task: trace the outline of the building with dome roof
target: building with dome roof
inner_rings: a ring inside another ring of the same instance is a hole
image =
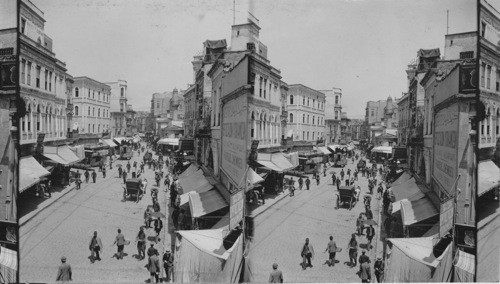
[[[387,100],[371,101],[367,102],[365,118],[365,123],[369,128],[369,133],[368,138],[369,142],[376,146],[389,146],[397,143],[397,132],[399,116],[398,105],[400,99],[393,99],[390,95]]]
[[[169,136],[174,137],[183,136],[180,132],[166,134],[165,130],[170,128],[174,125],[181,128],[183,123],[185,110],[184,105],[184,95],[185,91],[175,88],[171,91],[167,91],[162,93],[155,93],[152,95],[151,106],[151,113],[154,119],[154,132],[161,137]]]

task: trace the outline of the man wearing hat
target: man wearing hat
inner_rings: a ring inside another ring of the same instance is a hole
[[[283,278],[282,271],[277,269],[279,264],[275,263],[271,266],[273,267],[273,271],[270,273],[269,282],[270,283],[283,283]]]
[[[157,253],[157,251],[155,247],[154,249],[154,244],[152,243],[151,242],[150,247],[149,249],[148,247],[147,254],[149,257]]]
[[[61,281],[64,283],[66,283],[68,281],[72,281],[72,273],[71,266],[67,263],[66,262],[66,257],[63,256],[61,259],[61,263],[62,262],[58,269],[58,273],[57,276],[56,281]]]
[[[374,264],[375,275],[378,283],[381,283],[383,277],[384,271],[384,262],[383,262],[381,257],[377,257],[377,259]]]
[[[333,236],[330,236],[330,242],[329,242],[325,251],[329,253],[329,266],[334,266],[335,264],[335,258],[337,250],[337,247],[335,241],[333,241]]]
[[[173,267],[173,263],[174,261],[173,256],[170,251],[170,250],[167,249],[164,254],[163,257],[163,262],[164,268],[166,275],[166,282],[170,282],[170,281],[172,277]]]
[[[89,248],[91,252],[91,261],[93,264],[95,260],[97,260],[101,261],[101,259],[99,253],[101,249],[102,251],[103,246],[100,237],[97,236],[97,231],[94,231],[94,234],[90,241]]]

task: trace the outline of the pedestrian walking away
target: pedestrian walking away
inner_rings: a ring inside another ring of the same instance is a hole
[[[329,258],[328,262],[329,266],[335,266],[335,261],[336,253],[338,249],[336,244],[334,240],[333,242],[333,236],[330,236],[330,240],[325,251],[329,253]]]
[[[316,176],[317,186],[321,185],[320,184],[320,177],[318,173]]]
[[[100,237],[98,237],[97,232],[98,231],[94,231],[93,237],[91,239],[89,245],[89,249],[91,252],[91,263],[94,263],[96,259],[97,260],[101,261],[100,255],[100,251],[104,248],[103,247]]]
[[[160,241],[160,240],[159,236],[161,231],[163,227],[163,223],[161,219],[159,218],[157,218],[154,223],[154,229],[156,233],[156,242]]]
[[[106,178],[106,169],[104,166],[102,169],[103,178]]]
[[[58,269],[58,273],[56,279],[57,282],[62,281],[63,283],[67,283],[68,281],[72,281],[72,272],[71,265],[66,262],[67,261],[66,257],[63,256],[61,259],[61,264]]]
[[[291,178],[289,182],[289,185],[290,197],[294,196],[294,192],[295,188],[294,186],[295,182],[293,178]]]
[[[81,189],[81,184],[82,182],[80,178],[77,178],[75,182],[76,182],[76,188],[77,190]]]
[[[366,237],[368,241],[367,248],[369,251],[372,247],[373,249],[372,242],[373,237],[374,239],[375,234],[375,230],[371,224],[366,230]]]
[[[137,236],[136,238],[138,254],[138,259],[141,260],[145,258],[146,250],[146,235],[144,231],[144,228],[141,226]]]
[[[49,198],[51,198],[52,187],[52,183],[51,180],[48,180],[46,184],[46,188],[48,195]]]
[[[358,245],[355,234],[352,234],[349,242],[347,247],[349,252],[350,263],[352,267],[357,265],[357,251]]]
[[[362,281],[362,283],[369,283],[371,280],[371,272],[369,263],[366,262],[362,264],[361,263],[360,268],[359,275]]]
[[[123,182],[126,183],[127,177],[127,172],[125,171],[124,170],[122,174],[123,180]]]
[[[158,283],[159,279],[160,266],[159,259],[158,255],[156,253],[149,257],[148,262],[148,270],[150,273],[151,278],[149,283]]]
[[[113,244],[113,245],[116,244],[117,246],[117,258],[118,260],[123,259],[123,253],[126,242],[124,235],[121,233],[121,229],[117,229],[118,233]]]
[[[89,181],[90,174],[88,170],[87,169],[84,173],[84,175],[86,183],[90,182]]]
[[[165,282],[171,282],[169,281],[173,280],[173,268],[174,260],[173,256],[170,251],[170,250],[167,249],[164,254],[163,257],[163,264],[166,276]]]
[[[280,270],[278,270],[278,264],[276,263],[272,264],[273,270],[270,274],[269,281],[269,283],[284,283],[282,271]]]
[[[131,173],[130,172],[131,166],[130,161],[128,161],[126,166],[127,170],[127,172]]]
[[[310,189],[310,184],[311,182],[308,176],[305,181],[307,191],[308,190]]]
[[[313,267],[312,262],[311,264],[311,259],[314,259],[314,250],[312,244],[309,243],[309,238],[306,238],[305,242],[302,248],[301,255],[301,256],[303,259],[302,266],[304,271],[307,267]]]
[[[96,171],[92,171],[92,172],[91,176],[92,174],[93,183],[96,183],[97,174]]]
[[[153,243],[151,243],[150,246],[150,248],[148,248],[147,253],[148,257],[152,256],[153,255],[157,254],[157,249],[155,248]]]
[[[301,176],[298,180],[299,188],[299,190],[302,190],[304,181],[302,177]]]

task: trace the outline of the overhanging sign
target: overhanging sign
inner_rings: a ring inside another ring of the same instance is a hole
[[[236,227],[243,218],[244,198],[244,194],[245,194],[244,190],[241,190],[231,196],[230,203],[230,212],[229,229],[232,230]]]
[[[449,233],[450,229],[453,227],[454,199],[452,198],[447,201],[441,204],[440,209],[440,222],[439,237],[442,238]]]

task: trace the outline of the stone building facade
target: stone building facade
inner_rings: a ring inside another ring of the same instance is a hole
[[[321,92],[301,84],[290,84],[289,86],[287,102],[287,110],[289,118],[288,123],[288,131],[292,136],[294,141],[302,141],[315,142],[318,140],[323,140],[325,136],[325,94]]]
[[[111,117],[110,126],[110,134],[111,138],[125,136],[127,129],[126,115],[127,111],[127,81],[120,79],[114,82],[105,82],[104,84],[108,85],[111,89],[110,110]]]
[[[333,87],[331,90],[324,90],[321,92],[325,93],[325,107],[324,111],[325,117],[325,144],[334,143],[340,143],[340,140],[346,139],[342,137],[341,128],[342,100],[342,89]]]

